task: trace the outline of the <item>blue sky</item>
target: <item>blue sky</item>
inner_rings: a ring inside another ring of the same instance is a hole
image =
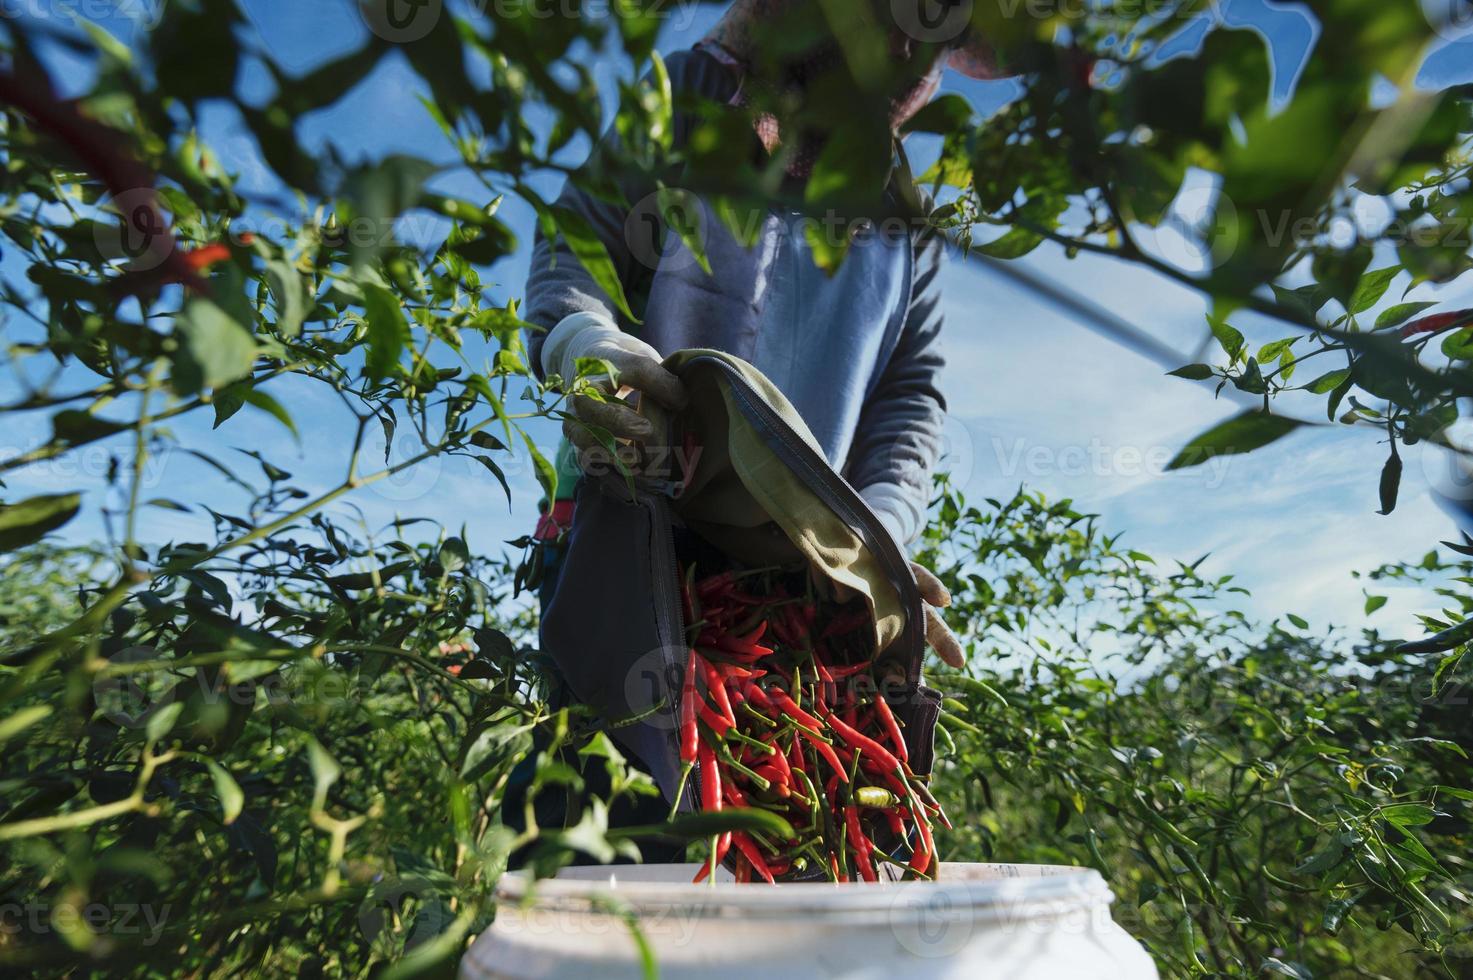
[[[1160,557],[1191,561],[1211,552],[1207,568],[1253,590],[1250,610],[1267,618],[1292,609],[1317,623],[1361,624],[1363,595],[1348,573],[1396,558],[1415,558],[1456,529],[1429,492],[1429,480],[1446,486],[1446,462],[1435,451],[1410,450],[1401,504],[1391,517],[1377,516],[1376,479],[1386,449],[1369,430],[1323,427],[1303,430],[1263,450],[1188,471],[1164,474],[1161,467],[1190,436],[1238,411],[1236,403],[1213,400],[1210,388],[1164,376],[1164,368],[1083,327],[1004,275],[956,257],[946,275],[950,465],[957,479],[973,495],[1006,495],[1022,483],[1103,514],[1106,529],[1127,531],[1127,544]],[[507,463],[515,497],[511,509],[487,473],[463,460],[434,461],[396,480],[359,492],[337,508],[378,529],[395,516],[428,516],[467,530],[473,546],[491,551],[530,528],[539,491],[525,457]],[[350,418],[325,389],[286,379],[270,389],[294,410],[302,436],[299,444],[275,421],[248,409],[213,434],[206,416],[179,421],[173,428],[183,446],[261,450],[309,490],[330,487],[342,477]],[[308,149],[331,144],[349,160],[405,152],[452,164],[454,155],[417,100],[423,87],[401,62],[391,58],[335,107],[304,119],[299,136]],[[1204,299],[1147,271],[1096,257],[1069,258],[1045,247],[1024,260],[1030,268],[1099,304],[1180,352],[1180,363],[1207,359]],[[244,0],[262,44],[289,70],[300,73],[355,48],[367,35],[349,0]],[[203,501],[227,512],[240,497],[197,460],[175,450],[150,468],[148,495]],[[272,191],[275,185],[232,109],[206,112],[203,134],[247,191]],[[1292,75],[1311,29],[1260,0],[1227,5],[1228,21],[1258,25],[1272,49],[1280,86]],[[106,455],[98,452],[16,475],[10,495],[99,486]],[[531,210],[508,197],[503,213],[523,247],[491,270],[501,296],[520,295],[532,233]],[[688,46],[715,20],[719,6],[675,6],[660,46],[665,52]],[[149,541],[200,539],[208,532],[204,518],[153,509],[142,527]],[[1423,74],[1435,84],[1466,80],[1473,41],[1449,46],[1431,57]],[[948,73],[944,89],[962,94],[985,116],[1009,96],[1010,84],[976,82]],[[1401,589],[1371,621],[1386,628],[1404,627],[1413,612],[1437,608],[1425,593]],[[437,180],[438,189],[479,200],[485,195],[471,178],[451,171]],[[43,418],[10,428],[10,446],[24,450],[46,431]],[[1252,318],[1236,322],[1253,343],[1276,339],[1289,331]],[[98,536],[100,491],[93,490],[86,517],[69,529],[72,536]],[[587,53],[606,92],[628,67]],[[242,76],[247,92],[266,93],[270,83],[258,65]],[[1323,418],[1318,404],[1285,402],[1281,407]],[[1409,299],[1456,299],[1422,286]],[[1182,244],[1162,235],[1157,248],[1177,257]],[[243,475],[257,476],[252,460],[232,453]],[[534,184],[545,196],[555,193],[559,181],[549,177]],[[550,449],[556,431],[548,424],[537,431]],[[59,76],[77,81],[76,65]]]

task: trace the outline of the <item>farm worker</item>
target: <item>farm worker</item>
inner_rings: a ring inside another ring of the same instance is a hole
[[[942,241],[920,222],[868,225],[860,221],[824,221],[819,233],[851,236],[847,256],[832,277],[815,262],[804,230],[813,218],[774,208],[761,217],[755,246],[741,245],[698,198],[694,203],[710,275],[675,235],[642,250],[639,237],[657,213],[650,200],[621,207],[568,185],[557,202],[585,217],[612,257],[626,296],[647,296],[639,325],[628,323],[561,238],[536,240],[526,292],[525,319],[547,331],[529,333],[533,369],[571,379],[578,358],[603,358],[617,369],[620,384],[675,409],[685,401],[681,382],[660,365],[663,356],[681,348],[716,348],[744,357],[774,382],[799,412],[835,468],[844,473],[904,549],[921,533],[940,445],[945,402],[937,384],[945,360],[940,347]],[[755,43],[763,25],[806,11],[812,0],[736,0],[719,22],[694,48],[671,55],[666,62],[673,90],[740,107],[762,88],[801,99],[809,83],[842,61],[841,49],[832,41],[784,65],[781,79],[762,77]],[[946,65],[973,77],[992,77],[990,51],[957,23],[956,37],[888,103],[893,134],[934,95]],[[568,422],[559,459],[559,495],[539,524],[538,537],[548,541],[543,606],[556,586],[557,534],[571,523],[577,449],[596,445],[587,429]],[[784,155],[789,182],[800,189],[824,143],[805,133],[788,139],[782,119],[758,117],[756,136],[764,152]],[[619,402],[577,398],[573,413],[619,437],[639,440],[651,434],[646,420]],[[890,25],[891,55],[899,61],[911,58],[918,47],[885,3],[873,7],[877,23]],[[945,662],[961,666],[961,645],[929,606],[927,638]],[[925,599],[935,607],[950,601],[943,586],[927,569],[914,566]],[[891,193],[914,193],[906,167],[892,173]],[[693,123],[677,110],[674,126],[677,145],[687,137]]]
[[[642,323],[630,323],[561,238],[537,237],[522,316],[541,330],[529,333],[529,353],[538,374],[573,378],[579,358],[602,358],[617,368],[619,384],[674,409],[687,399],[680,381],[660,365],[664,355],[685,348],[716,348],[746,359],[773,381],[801,415],[831,462],[861,494],[904,550],[922,531],[941,439],[945,402],[937,384],[945,361],[940,350],[942,241],[920,222],[824,221],[819,233],[850,235],[848,252],[832,276],[818,266],[804,231],[812,218],[774,206],[756,217],[756,245],[745,246],[716,219],[706,202],[691,194],[710,274],[674,234],[665,237],[650,197],[620,206],[568,185],[556,202],[583,217],[602,242]],[[808,0],[737,0],[699,44],[665,59],[677,105],[673,129],[677,148],[688,138],[694,122],[679,110],[682,92],[740,108],[761,90],[801,101],[811,83],[842,63],[842,51],[832,39],[766,75],[755,40],[776,18],[817,13]],[[888,100],[889,131],[892,135],[932,97],[947,64],[974,77],[991,77],[989,51],[958,30],[956,44],[932,48],[935,56],[917,68],[912,82]],[[595,445],[585,427],[569,423],[560,452],[558,493],[537,527],[544,552],[543,607],[556,587],[561,532],[571,526],[578,448]],[[789,188],[800,192],[823,146],[823,137],[791,132],[781,117],[757,116],[752,153],[781,155]],[[579,419],[636,442],[654,434],[646,420],[622,402],[577,398],[572,409]],[[961,646],[932,607],[948,603],[947,591],[928,570],[915,566],[928,614],[927,638],[945,662],[961,666]],[[875,3],[875,23],[888,25],[893,59],[917,61],[918,43],[895,25],[888,3]],[[916,194],[901,154],[897,154],[887,194]],[[648,813],[610,814],[611,822],[650,822],[664,816],[653,805]],[[663,237],[648,242],[650,225]]]

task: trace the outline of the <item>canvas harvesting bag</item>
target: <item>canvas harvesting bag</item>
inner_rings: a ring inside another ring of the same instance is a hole
[[[874,646],[884,671],[899,682],[886,687],[885,698],[903,725],[913,771],[929,774],[941,695],[920,683],[925,646],[922,601],[907,558],[863,499],[829,464],[799,416],[779,390],[749,363],[723,352],[696,349],[676,352],[663,363],[684,382],[691,403],[679,414],[667,414],[650,404],[642,407],[658,435],[646,444],[644,465],[633,476],[614,470],[582,478],[556,591],[542,618],[540,640],[574,694],[601,714],[612,736],[647,769],[670,801],[679,782],[678,716],[687,652],[679,565],[696,551],[716,553],[746,568],[779,565],[809,568],[840,595],[862,597],[873,618]],[[685,794],[680,807],[691,810],[693,794]],[[693,445],[700,449],[688,457],[680,450]]]

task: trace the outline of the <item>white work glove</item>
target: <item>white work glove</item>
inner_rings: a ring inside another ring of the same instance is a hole
[[[559,374],[567,381],[575,377],[577,361],[582,358],[598,358],[609,362],[617,372],[618,392],[607,379],[601,383],[605,391],[613,397],[604,402],[578,394],[572,398],[572,414],[582,422],[605,429],[614,437],[642,441],[655,435],[651,423],[618,398],[636,391],[671,409],[682,409],[686,403],[686,393],[680,380],[662,366],[660,354],[646,342],[622,331],[607,317],[594,312],[579,312],[563,318],[546,337],[541,353],[542,366],[546,374]],[[599,445],[587,428],[570,419],[564,421],[564,433],[579,451],[579,456]]]
[[[959,640],[943,620],[938,610],[951,604],[951,596],[941,581],[929,569],[911,560],[910,564],[925,606],[927,642],[945,663],[959,669],[964,665],[964,653]],[[861,490],[860,494],[895,540],[903,555],[907,552],[909,543],[917,536],[921,528],[922,515],[912,499],[897,486],[890,484],[875,484]]]

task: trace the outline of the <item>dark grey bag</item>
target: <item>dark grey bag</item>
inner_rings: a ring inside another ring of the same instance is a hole
[[[664,363],[684,381],[692,399],[688,410],[671,419],[648,413],[669,447],[681,447],[688,430],[702,447],[696,466],[682,473],[678,453],[664,452],[663,467],[654,459],[632,481],[616,472],[582,478],[557,588],[541,625],[541,643],[578,699],[600,711],[615,739],[647,769],[670,800],[679,781],[678,710],[687,655],[676,540],[693,535],[744,565],[807,564],[820,570],[837,588],[865,598],[875,616],[875,648],[901,684],[885,687],[886,700],[903,723],[912,769],[921,776],[930,773],[940,694],[920,684],[925,645],[922,602],[908,561],[863,499],[829,464],[781,392],[746,362],[720,351],[679,351]],[[690,810],[694,794],[686,793],[681,808]]]

